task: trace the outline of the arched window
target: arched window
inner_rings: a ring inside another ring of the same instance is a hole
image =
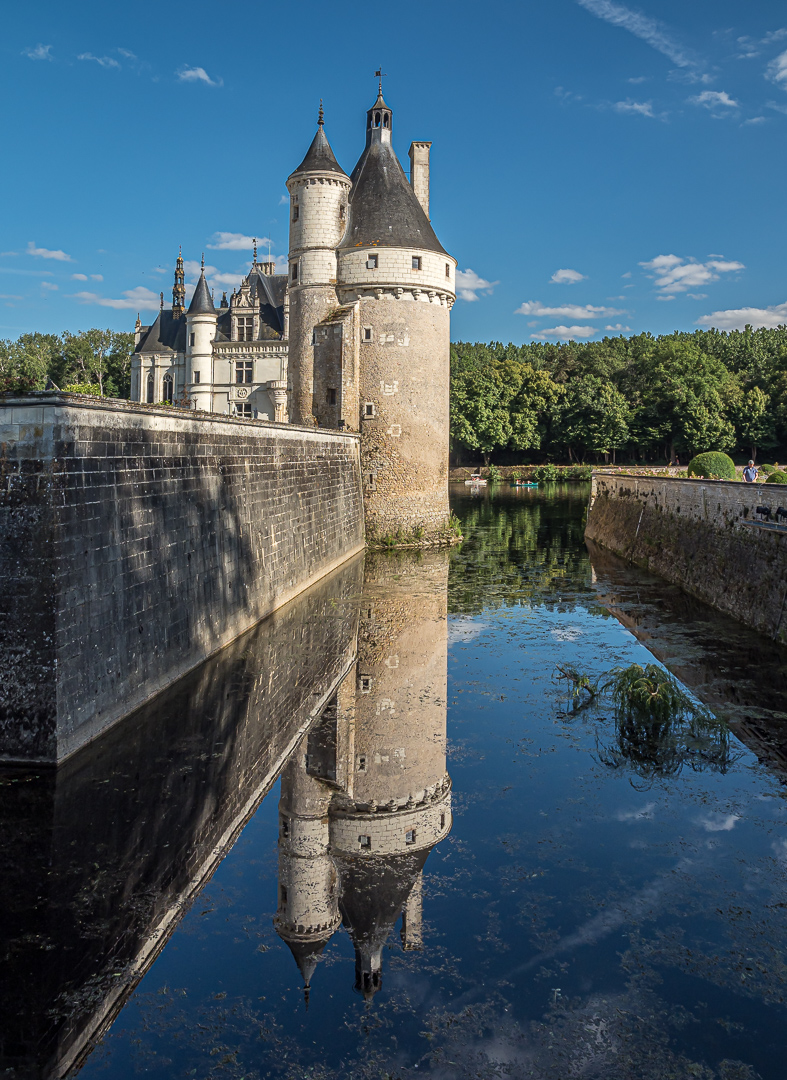
[[[173,378],[171,372],[164,375],[163,384],[163,401],[172,405],[173,399]]]
[[[383,115],[383,126],[386,128],[390,127],[389,126],[389,116],[387,113]]]
[[[147,393],[146,397],[147,403],[154,403],[154,398],[155,384],[153,375],[149,375],[147,381]]]
[[[374,126],[376,127],[380,127],[381,121],[381,115],[379,111],[375,113],[375,122]]]

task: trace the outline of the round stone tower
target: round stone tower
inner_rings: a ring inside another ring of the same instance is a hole
[[[418,143],[410,184],[392,147],[392,113],[381,93],[367,115],[366,146],[352,174],[347,226],[338,248],[337,289],[340,304],[360,303],[359,392],[362,465],[367,534],[373,540],[387,534],[410,533],[427,542],[445,533],[449,515],[448,494],[450,309],[455,301],[455,260],[445,252],[435,235],[424,207],[428,207],[428,143]]]
[[[186,315],[186,391],[195,409],[212,411],[213,363],[213,342],[216,335],[217,315],[205,277],[203,269]]]
[[[286,181],[290,196],[289,283],[289,357],[292,392],[290,421],[297,424],[312,425],[318,423],[324,401],[315,402],[314,327],[338,306],[336,287],[336,249],[345,231],[350,180],[338,164],[324,133],[323,109],[320,105],[317,132],[303,161]]]

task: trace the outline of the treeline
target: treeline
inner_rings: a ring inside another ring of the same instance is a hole
[[[726,332],[711,330],[655,337],[649,334],[606,338],[600,342],[516,345],[456,343],[451,348],[451,436],[453,456],[457,462],[473,460],[544,461],[672,461],[677,454],[683,462],[698,452],[720,450],[752,456],[787,447],[787,326]]]
[[[0,392],[20,392],[45,389],[49,380],[62,390],[73,389],[100,394],[104,396],[127,398],[130,394],[130,367],[135,335],[107,330],[91,329],[75,334],[65,332],[61,334],[26,333],[14,341],[0,339]]]

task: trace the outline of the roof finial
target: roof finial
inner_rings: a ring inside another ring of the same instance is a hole
[[[164,295],[163,290],[160,294],[160,310],[163,311],[164,305]]]
[[[324,123],[324,119],[323,100],[320,98],[320,102],[318,114],[318,126],[323,127]]]
[[[201,270],[204,271],[205,262],[204,261],[204,252],[202,253],[201,262]]]
[[[387,73],[382,73],[382,64],[375,73],[375,77],[379,78],[378,91],[379,95],[382,96],[382,78],[387,77]]]
[[[253,239],[253,261],[255,265],[257,262],[257,239],[255,236]]]

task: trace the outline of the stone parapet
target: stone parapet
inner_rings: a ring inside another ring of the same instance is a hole
[[[221,417],[184,410],[50,394],[5,400],[0,407],[0,572],[3,576],[6,619],[0,633],[0,760],[60,761],[364,547],[358,435]]]
[[[596,471],[593,476],[585,537],[681,587],[688,593],[733,616],[746,625],[787,644],[787,528],[774,523],[777,507],[787,508],[787,491],[782,486],[698,479],[625,475]],[[764,520],[759,507],[769,507],[771,520]]]

